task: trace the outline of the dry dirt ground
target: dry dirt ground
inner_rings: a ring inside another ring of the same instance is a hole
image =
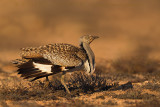
[[[59,0],[33,0],[24,0],[20,2],[19,0],[0,0],[0,107],[22,107],[61,106],[65,107],[70,106],[114,106],[121,107],[125,106],[138,107],[160,107],[160,35],[160,1],[158,0],[99,0],[92,0],[88,1],[84,0],[63,0],[63,2]],[[91,76],[86,75],[84,72],[76,72],[72,74],[67,74],[65,79],[68,86],[71,91],[71,95],[68,95],[65,91],[64,87],[60,84],[59,79],[60,74],[49,77],[52,85],[53,86],[45,87],[45,79],[38,80],[34,82],[29,82],[28,80],[24,80],[17,74],[16,69],[11,63],[11,60],[19,58],[20,48],[34,46],[32,47],[53,43],[69,43],[78,46],[78,40],[80,36],[86,34],[97,35],[101,37],[94,41],[91,45],[96,57],[96,72]]]
[[[1,80],[0,85],[0,105],[5,107],[12,106],[31,106],[35,107],[44,106],[107,106],[105,105],[114,106],[135,106],[139,107],[143,106],[150,107],[150,106],[159,107],[160,105],[160,74],[158,66],[154,65],[158,62],[153,62],[149,60],[148,64],[154,64],[151,68],[142,61],[140,66],[135,64],[130,65],[129,63],[135,63],[127,59],[127,63],[121,59],[115,62],[102,60],[100,62],[103,64],[97,64],[96,71],[91,77],[82,72],[77,72],[72,74],[68,74],[66,77],[67,84],[71,92],[71,96],[66,93],[64,88],[58,80],[59,74],[50,78],[52,85],[53,86],[45,87],[45,80],[39,80],[32,83],[19,77],[16,73],[16,68],[11,65],[1,63],[0,70],[0,75],[1,73],[0,80]],[[141,70],[143,66],[148,72],[143,72],[137,73],[131,70],[132,68],[136,71]],[[125,71],[119,71],[123,69]]]

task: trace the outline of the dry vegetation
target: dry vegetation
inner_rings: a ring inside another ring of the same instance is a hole
[[[155,107],[160,107],[160,36],[160,30],[160,13],[159,0],[133,0],[122,0],[118,1],[114,0],[101,1],[97,0],[89,1],[79,1],[69,0],[61,2],[58,0],[49,1],[51,0],[36,0],[32,1],[28,0],[19,2],[18,0],[13,1],[1,0],[0,3],[0,107],[17,106],[22,107],[61,106],[65,107],[68,106],[79,106],[77,107],[86,106],[118,106]],[[68,86],[71,91],[71,96],[66,93],[64,88],[59,81],[56,75],[50,78],[52,85],[46,88],[44,79],[38,80],[34,82],[30,82],[21,78],[16,72],[16,68],[11,65],[10,61],[19,57],[19,48],[31,46],[36,46],[58,42],[63,42],[78,45],[78,38],[85,34],[91,34],[100,36],[99,40],[94,41],[91,45],[96,57],[96,72],[91,76],[86,75],[84,72],[77,72],[67,76],[66,81]]]
[[[15,102],[24,101],[35,101],[38,107],[38,101],[50,101],[47,106],[65,105],[72,106],[93,106],[96,104],[103,106],[104,105],[119,105],[121,100],[123,103],[123,105],[132,105],[140,107],[142,106],[146,106],[147,105],[149,107],[153,105],[158,107],[160,105],[159,101],[160,97],[160,84],[159,71],[157,71],[149,72],[150,67],[147,69],[146,67],[146,72],[137,73],[128,71],[118,71],[118,68],[114,69],[112,69],[112,71],[104,73],[106,69],[105,66],[100,65],[101,67],[97,65],[96,74],[89,76],[82,72],[78,72],[71,75],[69,79],[67,79],[68,86],[71,92],[71,95],[70,95],[66,93],[64,88],[61,84],[59,80],[54,77],[52,81],[51,80],[52,85],[47,88],[45,86],[44,87],[45,81],[41,80],[33,82],[32,83],[25,80],[23,80],[16,76],[10,77],[11,78],[1,80],[0,89],[0,96],[1,104],[7,104],[3,101],[17,101]],[[117,63],[119,62],[115,63],[120,66],[123,62]],[[132,69],[137,69],[137,66],[133,66],[136,67]],[[62,99],[66,99],[64,103]],[[126,65],[129,69],[130,66]],[[52,103],[56,103],[57,104],[52,104]],[[125,61],[124,64],[126,64]],[[98,72],[100,71],[101,73]]]

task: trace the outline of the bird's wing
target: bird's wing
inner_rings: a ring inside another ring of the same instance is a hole
[[[77,47],[73,46],[69,44],[54,44],[52,45],[47,45],[40,48],[41,52],[40,50],[40,54],[44,57],[43,58],[47,59],[53,63],[55,65],[63,66],[66,67],[79,66],[83,64],[83,60],[79,57],[80,49]],[[83,52],[80,53],[84,54]]]
[[[13,62],[18,68],[18,73],[25,79],[33,78],[32,81],[36,80],[37,79],[51,75],[64,71],[64,69],[71,69],[79,67],[81,65],[82,65],[86,58],[86,53],[77,47],[67,44],[54,44],[52,45],[47,45],[36,48],[23,48],[21,52],[22,59],[14,60]]]
[[[81,59],[85,59],[86,56],[84,52],[82,51],[77,47],[73,46],[69,44],[52,44],[48,45],[42,46],[38,48],[26,48],[22,49],[21,57],[22,56],[24,58],[37,60],[39,62],[43,61],[44,62],[50,63],[54,65],[57,65],[66,67],[79,66],[83,64],[83,60]]]
[[[28,47],[27,48],[23,48],[21,49],[21,53],[20,53],[22,58],[25,59],[33,59],[31,60],[37,63],[44,64],[51,64],[49,65],[53,64],[48,60],[44,58],[43,57],[40,53],[40,50],[38,48]]]

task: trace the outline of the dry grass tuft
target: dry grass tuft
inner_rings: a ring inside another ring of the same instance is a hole
[[[104,76],[98,75],[88,75],[84,73],[80,73],[82,72],[78,73],[75,73],[72,78],[71,78],[69,82],[69,86],[71,90],[74,89],[81,89],[81,91],[85,93],[98,91],[107,90],[114,87],[118,86],[118,84],[107,83],[106,78],[102,77]]]

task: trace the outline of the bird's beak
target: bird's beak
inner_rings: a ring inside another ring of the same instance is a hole
[[[94,39],[98,39],[100,37],[98,36],[94,36]]]

